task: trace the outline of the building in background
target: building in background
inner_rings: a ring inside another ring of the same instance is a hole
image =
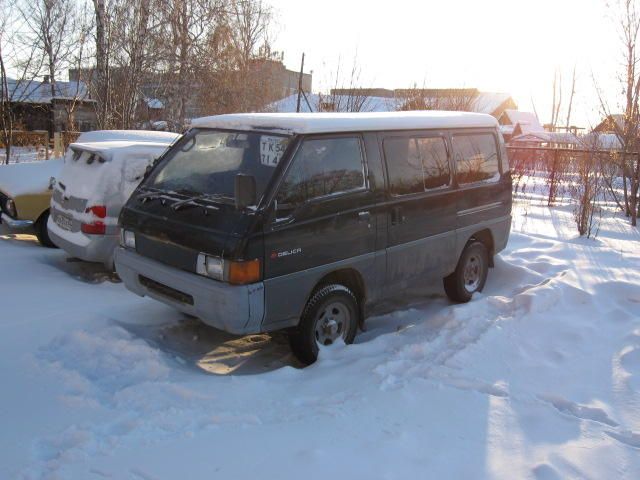
[[[96,105],[95,100],[91,99],[87,86],[81,81],[56,81],[53,87],[47,75],[42,81],[30,81],[20,82],[8,78],[8,87],[12,112],[14,119],[14,128],[18,130],[35,131],[47,131],[51,136],[55,132],[80,131],[88,131],[97,128]]]

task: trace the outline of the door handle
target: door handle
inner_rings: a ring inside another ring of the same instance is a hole
[[[365,222],[369,222],[371,217],[371,215],[369,211],[362,211],[358,213],[358,217],[359,221]]]

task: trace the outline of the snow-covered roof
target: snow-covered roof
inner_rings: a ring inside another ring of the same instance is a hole
[[[171,143],[181,135],[175,133],[144,130],[94,130],[96,131],[83,132],[75,143],[86,143],[116,141],[145,142],[163,143],[167,144]]]
[[[516,128],[512,125],[500,125],[499,128],[503,135],[509,135],[513,134],[514,128]]]
[[[318,112],[319,107],[322,102],[333,101],[339,106],[344,105],[348,105],[350,101],[354,101],[347,95],[338,95],[324,96],[317,94],[306,94],[307,100],[311,106],[311,110],[304,98],[301,98],[301,113],[307,113]],[[382,97],[366,97],[363,101],[361,112],[389,112],[398,110],[401,104],[396,98]],[[297,94],[294,94],[273,103],[266,109],[270,111],[282,113],[292,113],[296,112],[297,106]]]
[[[158,150],[164,150],[169,146],[171,142],[160,143],[154,142],[109,141],[104,142],[84,143],[73,143],[69,147],[76,152],[80,150],[98,154],[106,160],[110,160],[116,156],[133,155],[141,155],[150,152],[157,153]]]
[[[146,100],[146,101],[148,108],[155,109],[163,109],[164,107],[164,103],[160,100],[156,98],[150,98]]]
[[[499,107],[511,97],[508,93],[496,92],[479,92],[474,103],[473,111],[479,113],[493,114]]]
[[[495,127],[498,122],[491,115],[463,112],[429,111],[413,111],[409,112],[339,113],[266,113],[221,115],[201,118],[192,120],[192,127],[233,129],[240,130],[273,130],[291,133],[303,134],[356,131],[399,130],[419,129],[452,128]]]
[[[380,97],[370,96],[364,98],[360,110],[362,112],[391,112],[399,110],[406,102],[407,98],[401,95],[394,97]],[[506,101],[510,98],[510,94],[497,92],[478,92],[472,103],[472,111],[478,113],[492,114]],[[338,110],[340,106],[348,105],[351,99],[348,95],[328,95],[324,96],[317,94],[307,94],[306,96],[308,101],[311,106],[311,110],[303,97],[301,100],[301,112],[318,112],[320,103],[324,101],[332,101],[337,104]],[[292,113],[296,111],[297,105],[297,94],[293,94],[269,105],[266,110],[271,111],[285,113]],[[446,107],[446,100],[441,97],[434,96],[425,98],[428,104],[430,99],[437,104],[437,100],[442,101]]]
[[[532,112],[520,111],[511,109],[507,109],[504,113],[512,126],[520,125],[520,131],[524,133],[545,132],[544,127],[540,123],[536,115]]]
[[[157,155],[159,151],[163,151],[181,135],[175,134],[176,133],[148,131],[119,131],[97,131],[84,133],[76,142],[71,144],[70,148],[75,151],[81,150],[99,154],[100,156],[109,161],[117,157]]]
[[[590,145],[595,145],[598,149],[607,150],[622,150],[622,145],[619,138],[616,134],[612,133],[590,133],[584,136],[584,142]]]
[[[542,132],[534,132],[518,135],[512,138],[510,142],[511,145],[519,143],[530,142],[569,144],[580,145],[581,143],[580,139],[572,133],[568,132],[550,132],[544,131]]]
[[[31,81],[19,81],[12,79],[7,79],[9,95],[10,99],[15,102],[36,103],[51,103],[52,99],[94,101],[90,99],[88,89],[85,83],[78,81],[69,82],[61,81],[56,81],[54,85],[55,95],[52,96],[51,87],[51,83],[47,82]]]

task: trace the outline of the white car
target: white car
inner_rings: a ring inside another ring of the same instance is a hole
[[[61,172],[54,186],[48,225],[49,235],[53,243],[74,257],[87,261],[103,263],[107,268],[113,269],[113,255],[119,239],[118,218],[122,207],[144,176],[147,169],[180,135],[172,133],[145,131],[98,131],[83,135],[82,142],[71,144]]]

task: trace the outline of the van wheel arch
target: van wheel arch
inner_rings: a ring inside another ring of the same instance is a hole
[[[359,310],[359,314],[358,325],[361,330],[364,330],[364,325],[365,313],[364,306],[366,298],[366,286],[363,278],[361,274],[357,269],[350,268],[337,270],[327,274],[319,280],[309,294],[305,302],[305,307],[315,293],[327,285],[336,284],[342,285],[350,290],[355,295]]]
[[[495,251],[493,235],[490,229],[487,228],[477,232],[470,236],[465,245],[465,249],[468,244],[474,241],[478,241],[484,244],[487,250],[488,254],[489,267],[492,268],[494,267],[494,253]]]

